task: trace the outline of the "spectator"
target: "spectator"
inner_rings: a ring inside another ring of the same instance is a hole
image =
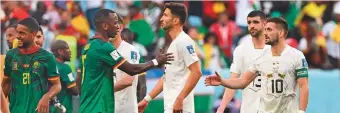
[[[72,17],[71,24],[74,29],[79,33],[79,37],[77,41],[77,46],[78,50],[77,51],[78,55],[82,53],[81,52],[82,47],[86,45],[87,43],[90,31],[90,27],[88,22],[86,18],[83,14],[81,10],[81,8],[78,2],[75,2],[72,8]]]
[[[32,15],[32,17],[36,19],[39,24],[41,24],[43,20],[43,15],[46,13],[47,9],[47,8],[44,2],[40,1],[38,2],[37,3],[37,9]]]
[[[151,25],[153,32],[156,32],[159,25],[158,24],[159,20],[159,16],[161,13],[161,9],[158,7],[157,6],[154,2],[148,1],[143,1],[143,9],[141,11],[144,16],[145,20]]]
[[[86,6],[87,4],[86,10],[87,8],[86,12],[86,16],[87,18],[89,24],[90,22],[90,27],[93,31],[95,29],[94,20],[94,15],[96,11],[98,11],[102,6],[103,8],[103,1],[101,0],[89,0],[85,2],[87,3]]]
[[[51,52],[50,47],[50,46],[54,40],[56,35],[55,34],[49,27],[49,21],[45,18],[47,17],[43,18],[42,23],[40,25],[41,28],[45,39],[43,43],[42,48],[43,48],[48,51]]]
[[[323,33],[327,38],[327,51],[328,57],[330,61],[330,62],[334,68],[340,67],[339,64],[340,66],[340,31],[340,2],[336,2],[338,3],[335,3],[333,8],[334,20],[328,22],[324,25],[323,29]]]
[[[228,19],[228,15],[225,11],[224,13],[220,13],[219,16],[218,21],[211,26],[210,26],[209,30],[217,35],[217,39],[219,47],[220,47],[225,55],[230,59],[232,55],[233,41],[233,39],[241,33],[241,32],[240,28],[236,25],[234,21]]]
[[[50,8],[49,6],[47,12],[43,15],[43,19],[48,20],[48,24],[50,25],[48,25],[51,30],[52,31],[56,31],[55,25],[59,24],[61,22],[60,17],[60,16],[57,10],[56,5],[50,5]]]
[[[319,65],[326,61],[326,43],[325,38],[321,35],[319,33],[318,29],[318,25],[315,23],[308,23],[307,27],[307,31],[309,32],[305,32],[305,37],[302,38],[299,43],[299,47],[298,47],[304,54],[308,63],[311,68],[321,68],[322,65]]]
[[[188,32],[187,34],[196,42],[196,46],[195,48],[197,52],[198,58],[201,58],[199,59],[204,60],[203,44],[204,43],[197,29],[198,28],[193,27],[189,27]]]
[[[213,72],[215,71],[219,71],[221,69],[221,65],[219,49],[216,43],[217,39],[216,35],[212,33],[208,33],[205,37],[204,39],[204,43],[203,48],[205,57],[204,64],[204,68],[207,69],[208,69]]]

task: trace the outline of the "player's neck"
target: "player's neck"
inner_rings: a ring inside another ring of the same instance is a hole
[[[122,41],[121,37],[117,35],[112,41],[112,45],[113,44],[115,48],[118,48],[120,45]]]
[[[183,31],[183,27],[182,29],[183,26],[175,26],[169,30],[169,34],[172,40],[175,40],[179,34]]]
[[[59,62],[64,63],[65,62],[62,58],[56,57],[56,61]]]
[[[272,55],[275,56],[280,56],[283,51],[284,50],[286,45],[284,41],[279,41],[278,44],[274,45],[271,46]]]
[[[263,49],[265,45],[265,39],[264,35],[260,35],[259,37],[252,37],[252,41],[254,45],[254,48],[257,49]]]
[[[105,41],[106,42],[110,41],[109,40],[109,37],[106,35],[105,34],[103,35],[104,34],[99,31],[98,30],[95,34],[94,38],[99,38]]]
[[[28,47],[24,48],[19,48],[19,49],[22,54],[31,54],[37,51],[40,47],[34,44],[29,45]]]

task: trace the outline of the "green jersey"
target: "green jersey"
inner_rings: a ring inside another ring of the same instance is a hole
[[[59,76],[57,70],[56,61],[53,55],[47,51],[40,48],[36,47],[26,52],[21,50],[17,48],[12,49],[7,52],[5,60],[5,66],[4,70],[5,76],[11,79],[11,89],[9,98],[10,102],[10,113],[36,113],[36,109],[39,102],[42,97],[49,89],[48,85],[48,81],[59,80]]]
[[[94,38],[82,49],[82,60],[81,67],[82,65],[81,88],[80,103],[79,112],[82,113],[114,113],[114,106],[115,98],[114,100],[113,79],[113,69],[119,67],[126,60],[121,57],[117,51],[110,43],[106,42],[99,38]]]
[[[72,91],[71,93],[68,89],[76,86],[75,80],[72,74],[72,71],[69,65],[59,62],[57,62],[58,72],[59,70],[60,75],[60,79],[62,88],[60,92],[57,96],[61,104],[65,106],[67,112],[65,113],[71,113],[73,112],[72,99]]]

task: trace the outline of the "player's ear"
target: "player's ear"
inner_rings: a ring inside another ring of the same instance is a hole
[[[108,28],[108,24],[104,23],[101,24],[104,30],[107,30]]]

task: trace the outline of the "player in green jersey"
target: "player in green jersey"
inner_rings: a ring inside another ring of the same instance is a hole
[[[81,87],[80,104],[79,113],[114,113],[114,101],[113,76],[112,78],[114,68],[117,68],[125,72],[130,75],[135,75],[139,73],[143,72],[156,66],[159,64],[164,64],[169,62],[167,61],[172,61],[173,57],[171,53],[164,54],[162,53],[157,54],[156,59],[142,64],[132,64],[125,62],[124,58],[120,56],[116,49],[108,42],[109,38],[113,38],[117,35],[118,27],[118,18],[117,14],[113,11],[106,9],[101,9],[95,13],[95,17],[94,22],[96,26],[96,31],[95,35],[83,49],[82,51],[81,74]]]
[[[72,95],[77,96],[79,91],[78,90],[75,86],[76,86],[75,80],[72,74],[72,71],[69,65],[65,64],[65,61],[70,61],[70,56],[71,58],[69,47],[67,43],[65,41],[61,40],[57,40],[53,42],[51,46],[51,50],[55,57],[57,61],[57,65],[60,76],[62,89],[61,90],[57,97],[60,102],[66,109],[66,113],[71,113],[73,112],[72,99]]]
[[[17,40],[18,38],[18,48],[12,49],[7,52],[5,60],[5,66],[4,70],[5,76],[2,85],[6,94],[10,93],[9,97],[10,101],[10,112],[13,113],[49,113],[49,103],[52,97],[53,97],[60,92],[61,88],[59,77],[57,70],[56,63],[54,56],[50,53],[34,44],[33,40],[38,31],[39,27],[38,23],[35,19],[31,18],[25,18],[18,23],[16,29],[18,33]],[[7,86],[11,85],[11,91]],[[49,89],[48,84],[51,84]]]

